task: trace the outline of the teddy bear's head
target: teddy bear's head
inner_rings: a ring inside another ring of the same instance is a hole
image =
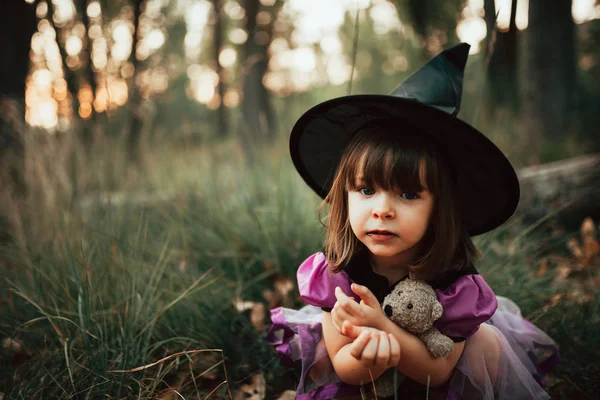
[[[393,322],[411,332],[416,334],[425,332],[432,327],[434,321],[440,318],[443,310],[441,305],[437,299],[435,292],[430,285],[422,281],[407,279],[399,282],[385,298],[383,302],[382,307],[385,313]]]

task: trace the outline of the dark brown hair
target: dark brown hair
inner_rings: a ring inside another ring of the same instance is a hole
[[[329,205],[326,227],[325,252],[331,268],[334,272],[341,270],[357,252],[365,248],[352,231],[348,216],[348,190],[353,188],[356,175],[360,172],[367,186],[402,192],[420,192],[426,187],[434,196],[434,205],[430,224],[423,238],[423,252],[414,263],[412,271],[416,279],[434,280],[450,270],[458,270],[469,266],[479,257],[479,253],[460,217],[460,212],[454,185],[453,173],[442,151],[434,140],[424,133],[397,120],[382,119],[367,123],[353,136],[341,159],[329,193],[319,208],[319,219],[325,206]],[[421,166],[425,166],[426,175],[425,182],[421,182]],[[363,170],[357,171],[361,165]]]

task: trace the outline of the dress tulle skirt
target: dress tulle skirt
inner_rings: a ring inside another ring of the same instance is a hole
[[[483,329],[495,333],[490,335],[474,335],[467,339],[463,353],[451,377],[443,387],[430,388],[430,398],[444,398],[448,400],[463,399],[470,400],[487,399],[548,399],[544,377],[557,363],[559,355],[555,342],[544,332],[522,317],[519,307],[509,299],[498,296],[498,309],[487,323],[482,325]],[[321,334],[321,309],[313,306],[306,306],[299,310],[280,308],[271,310],[272,323],[267,336],[268,343],[275,347],[283,363],[290,366],[297,363],[302,366],[296,399],[325,399],[360,395],[361,388],[341,382],[333,370]],[[406,378],[399,386],[398,393],[402,399],[413,398],[424,399],[425,387]],[[499,349],[500,359],[491,361],[487,353],[494,348]],[[371,392],[371,385],[364,385],[363,392]]]

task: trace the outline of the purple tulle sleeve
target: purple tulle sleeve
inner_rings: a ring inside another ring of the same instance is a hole
[[[297,272],[297,278],[299,291],[302,299],[311,305],[324,308],[333,308],[337,300],[334,291],[336,286],[339,286],[345,294],[358,300],[361,300],[350,290],[351,281],[347,273],[343,271],[333,274],[329,271],[327,261],[323,253],[319,252],[314,254],[305,260],[300,266]]]
[[[498,306],[497,300],[493,291],[481,276],[476,274],[462,276],[458,279],[454,283],[444,290],[436,290],[436,295],[443,308],[443,313],[441,318],[434,322],[434,326],[439,329],[442,333],[450,337],[455,341],[462,341],[469,337],[477,331],[481,323],[488,321],[495,312]]]

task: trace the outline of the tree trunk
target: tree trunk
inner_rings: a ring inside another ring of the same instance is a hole
[[[28,4],[24,1],[3,1],[0,16],[0,53],[2,57],[0,64],[0,115],[0,188],[8,190],[18,197],[25,195],[26,189],[24,178],[24,150],[23,136],[25,129],[25,97],[26,81],[29,70],[30,59],[29,55],[31,39],[36,30],[35,4]]]
[[[130,160],[133,164],[139,164],[141,161],[141,144],[143,124],[141,106],[142,100],[141,95],[136,83],[136,78],[139,72],[140,67],[140,63],[136,56],[136,52],[139,42],[139,23],[142,10],[142,6],[143,0],[134,0],[134,27],[132,47],[132,51],[130,57],[130,61],[134,68],[134,73],[131,79],[130,95],[128,101],[131,118],[130,132],[128,138],[128,152]]]
[[[259,28],[256,20],[260,7],[260,0],[245,0],[244,5],[246,13],[246,29],[249,35],[244,47],[243,75],[244,83],[243,103],[242,105],[245,130],[242,134],[247,148],[251,148],[252,142],[262,142],[274,139],[276,135],[275,118],[270,101],[270,96],[262,81],[268,67],[268,47],[272,39],[272,25],[277,15],[274,11],[270,23],[264,28]],[[281,1],[278,1],[272,10],[281,6]]]
[[[93,134],[96,122],[96,113],[93,104],[96,95],[97,85],[97,78],[95,73],[92,68],[93,63],[91,58],[92,50],[92,44],[89,35],[90,22],[87,13],[88,0],[79,0],[79,10],[85,30],[85,37],[83,41],[83,49],[81,55],[84,63],[83,68],[83,78],[87,83],[91,89],[92,95],[91,113],[89,118],[82,124],[82,137],[85,150],[90,154],[93,144]]]
[[[517,87],[518,77],[517,73],[518,35],[518,31],[516,25],[516,10],[517,0],[512,0],[511,5],[511,14],[509,27],[508,31],[504,32],[499,31],[496,26],[496,17],[495,4],[494,0],[484,0],[484,7],[487,36],[484,52],[486,56],[488,87],[488,109],[491,113],[498,106],[508,107],[514,110],[518,109],[518,94]]]
[[[78,94],[80,86],[78,77],[76,73],[67,66],[67,53],[65,47],[61,43],[60,39],[62,30],[54,24],[55,7],[52,1],[47,1],[48,12],[47,13],[48,17],[47,19],[51,25],[55,32],[57,37],[56,40],[61,57],[64,76],[67,86],[68,93],[70,93],[72,97],[73,120],[77,121],[79,119],[78,108],[79,110]]]
[[[521,85],[525,128],[532,141],[529,148],[540,147],[541,162],[556,158],[564,152],[564,144],[566,139],[573,136],[576,130],[577,92],[577,76],[574,34],[574,24],[571,14],[571,0],[556,0],[550,7],[547,1],[540,0],[529,0],[529,23],[526,32],[526,49],[524,57],[524,79]]]
[[[228,136],[229,132],[227,112],[224,102],[226,87],[224,80],[223,68],[219,60],[219,56],[223,45],[223,37],[225,30],[224,17],[222,12],[223,0],[212,0],[215,18],[214,33],[214,55],[216,63],[216,71],[219,77],[218,88],[218,92],[220,99],[220,103],[217,111],[219,135],[223,137]]]

